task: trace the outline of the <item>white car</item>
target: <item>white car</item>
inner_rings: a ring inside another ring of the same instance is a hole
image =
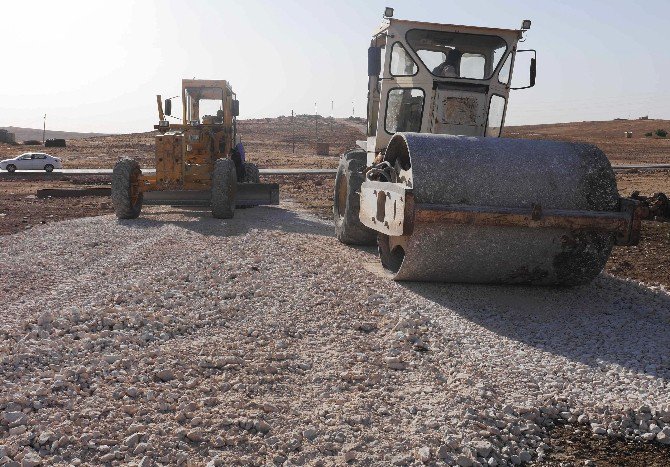
[[[0,169],[6,170],[9,172],[13,172],[16,170],[44,170],[47,172],[51,172],[55,169],[62,169],[62,163],[61,159],[45,153],[25,153],[12,159],[7,159],[0,161]]]

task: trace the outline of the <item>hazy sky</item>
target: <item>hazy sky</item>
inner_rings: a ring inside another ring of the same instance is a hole
[[[507,124],[613,119],[619,117],[670,118],[667,78],[670,74],[670,24],[667,0],[631,1],[580,0],[545,1],[424,0],[420,1],[362,0],[319,1],[299,0],[264,1],[192,0],[37,1],[25,0],[2,3],[0,90],[0,126],[42,127],[42,114],[47,113],[47,127],[56,130],[111,132],[148,131],[157,120],[155,94],[171,97],[180,93],[180,78],[229,79],[241,103],[241,118],[289,115],[293,108],[297,113],[313,113],[316,101],[319,113],[329,116],[332,99],[335,116],[350,116],[353,104],[357,116],[364,116],[366,98],[367,48],[372,31],[381,23],[384,6],[394,6],[397,18],[517,29],[524,18],[534,21],[524,46],[538,50],[538,84],[534,89],[511,93]]]

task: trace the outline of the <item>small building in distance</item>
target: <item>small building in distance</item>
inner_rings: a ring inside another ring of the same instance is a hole
[[[0,142],[14,144],[16,143],[15,138],[15,134],[8,131],[8,130],[4,129],[0,129]]]

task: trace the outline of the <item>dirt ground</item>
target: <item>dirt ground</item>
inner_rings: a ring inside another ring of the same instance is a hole
[[[41,224],[75,218],[101,215],[113,213],[113,209],[109,198],[96,196],[76,198],[50,198],[40,199],[36,197],[36,190],[44,188],[67,188],[93,186],[100,185],[94,180],[88,180],[89,183],[82,184],[69,181],[46,181],[17,179],[10,181],[0,181],[0,235],[8,235],[32,228]]]
[[[587,428],[567,424],[562,426],[558,426],[551,431],[549,445],[553,448],[543,461],[532,463],[536,465],[559,467],[578,465],[592,465],[600,467],[617,467],[621,466],[634,467],[665,467],[669,465],[670,453],[670,447],[657,444],[606,437],[595,438]]]
[[[645,133],[652,133],[659,129],[670,131],[670,120],[621,120],[590,122],[584,122],[506,127],[503,131],[503,137],[534,139],[544,139],[564,141],[584,142],[596,145],[607,155],[613,164],[650,163],[670,163],[670,138],[645,137]],[[626,138],[624,132],[632,132],[632,138]]]
[[[249,159],[261,167],[288,168],[337,168],[339,154],[355,146],[356,140],[365,139],[361,129],[363,125],[359,119],[334,119],[320,117],[316,123],[314,116],[305,117],[300,116],[291,121],[291,117],[244,120],[238,121],[238,131],[242,138]],[[93,137],[67,140],[67,148],[46,148],[39,146],[10,145],[5,143],[0,143],[0,160],[33,151],[43,151],[62,159],[64,168],[112,168],[117,160],[125,156],[131,157],[139,161],[142,167],[154,167],[154,139],[157,132],[152,131],[144,133],[125,134]],[[330,156],[315,156],[315,137],[318,133],[319,141],[330,143]]]

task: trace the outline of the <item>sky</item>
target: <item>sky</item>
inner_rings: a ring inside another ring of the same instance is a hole
[[[665,79],[670,75],[670,25],[666,0],[628,1],[583,0],[539,1],[429,0],[414,1],[370,0],[265,0],[136,0],[93,1],[89,0],[22,0],[2,3],[0,87],[0,126],[41,128],[45,113],[48,130],[119,133],[149,131],[157,121],[156,93],[168,97],[179,95],[181,78],[227,79],[240,99],[240,118],[272,117],[300,113],[319,113],[334,117],[365,116],[367,80],[367,48],[373,31],[381,24],[385,5],[395,7],[395,18],[424,21],[518,29],[523,19],[533,20],[524,47],[538,50],[537,86],[528,90],[512,91],[506,121],[508,125],[642,117],[670,119],[670,97]],[[517,66],[517,76],[527,74]]]

